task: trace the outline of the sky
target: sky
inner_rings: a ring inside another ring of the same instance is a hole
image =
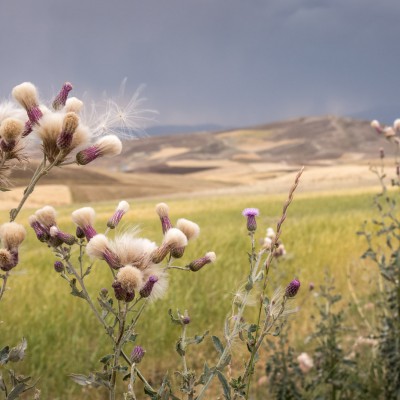
[[[111,96],[116,94],[122,80],[127,77],[126,94],[132,93],[144,83],[143,96],[147,98],[145,106],[158,111],[157,124],[181,125],[211,123],[227,126],[257,125],[290,118],[328,114],[361,116],[368,118],[381,117],[394,119],[400,116],[399,76],[400,72],[400,2],[395,0],[111,0],[0,0],[0,99],[8,98],[13,86],[25,81],[34,82],[43,98],[50,98],[66,80],[74,85],[73,95],[80,97],[85,93],[95,99],[105,92]]]

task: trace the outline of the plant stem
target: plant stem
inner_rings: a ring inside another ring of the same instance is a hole
[[[9,271],[7,271],[3,276],[2,274],[3,283],[0,289],[0,300],[1,300],[5,291],[7,280],[9,276]]]

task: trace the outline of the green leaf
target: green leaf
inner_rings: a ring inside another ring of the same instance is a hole
[[[214,346],[220,355],[224,352],[224,348],[220,340],[217,336],[212,336],[212,341],[214,345]]]
[[[10,350],[9,346],[5,346],[4,348],[0,350],[0,365],[3,365],[7,363],[8,359],[9,350]]]
[[[209,332],[210,331],[206,331],[203,335],[196,335],[195,337],[186,339],[186,345],[196,344],[200,344],[208,334]]]
[[[112,358],[113,358],[114,354],[109,354],[103,357],[99,360],[101,364],[102,363],[107,365]]]
[[[227,380],[220,370],[218,370],[217,373],[218,378],[221,383],[223,390],[224,394],[224,398],[227,400],[231,400],[231,390]]]
[[[7,397],[6,400],[14,400],[18,398],[20,394],[22,394],[25,390],[27,386],[25,383],[19,383],[13,388]]]
[[[177,342],[175,348],[178,354],[183,357],[185,354],[184,345],[182,341],[182,338],[180,338]]]
[[[87,376],[80,374],[70,374],[69,377],[76,383],[82,386],[84,386],[91,385],[93,382]]]

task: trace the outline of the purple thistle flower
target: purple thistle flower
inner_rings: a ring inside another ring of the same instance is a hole
[[[125,201],[121,201],[118,205],[112,217],[108,220],[107,225],[107,227],[111,229],[115,229],[121,220],[122,218],[129,209],[129,204]]]
[[[86,165],[93,161],[100,156],[100,152],[98,147],[96,146],[91,146],[79,152],[76,156],[76,160],[79,165]]]
[[[193,261],[187,266],[191,271],[196,272],[198,271],[207,264],[215,262],[216,258],[216,256],[214,252],[209,252],[203,257]]]
[[[256,218],[255,217],[259,215],[259,210],[256,208],[247,208],[243,210],[242,215],[246,217],[247,217],[247,230],[250,232],[254,232],[257,228]]]
[[[67,82],[65,82],[62,87],[60,91],[54,100],[52,104],[54,110],[58,110],[65,106],[67,98],[69,93],[72,89],[73,88],[71,83]]]
[[[300,281],[297,279],[293,279],[288,285],[286,288],[285,292],[285,296],[289,298],[292,298],[296,296],[300,287]]]
[[[42,118],[43,114],[40,109],[39,106],[34,106],[27,110],[26,109],[29,120],[30,121],[32,125],[37,124],[38,124],[38,121]]]
[[[119,257],[117,255],[110,250],[111,249],[106,248],[103,253],[103,257],[104,259],[111,268],[116,270],[122,267]]]
[[[59,273],[63,272],[64,270],[64,266],[62,262],[60,261],[55,261],[54,264],[54,270]]]
[[[190,322],[191,321],[189,316],[184,316],[182,319],[182,323],[185,325],[189,324]]]
[[[54,226],[50,228],[50,235],[55,238],[59,239],[61,242],[71,246],[72,245],[76,242],[76,240],[75,236],[71,235],[71,234],[60,231],[57,227]]]
[[[131,353],[131,357],[130,355],[131,361],[132,363],[136,364],[140,363],[143,358],[145,354],[145,351],[142,346],[135,346],[132,352]]]
[[[30,221],[30,225],[33,229],[34,230],[38,240],[42,242],[45,242],[49,237],[49,233],[48,229],[41,224],[40,223],[40,222],[35,219],[32,218]]]
[[[143,287],[140,291],[140,295],[142,298],[146,298],[149,297],[152,291],[154,284],[158,281],[158,277],[154,275],[151,275]]]

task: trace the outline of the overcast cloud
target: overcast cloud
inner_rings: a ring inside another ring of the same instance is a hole
[[[400,33],[400,2],[387,0],[203,0],[71,0],[67,1],[45,0],[0,0],[0,35],[1,63],[0,96],[7,97],[13,86],[27,80],[35,82],[44,96],[51,96],[66,79],[74,84],[74,94],[79,97],[87,90],[93,98],[105,91],[115,94],[123,77],[128,77],[127,89],[132,92],[142,83],[146,84],[145,95],[148,99],[146,105],[159,111],[158,122],[165,124],[215,123],[232,126],[262,123],[305,115],[335,114],[346,115],[380,108],[393,110],[400,109],[398,90],[400,59],[399,43]]]

